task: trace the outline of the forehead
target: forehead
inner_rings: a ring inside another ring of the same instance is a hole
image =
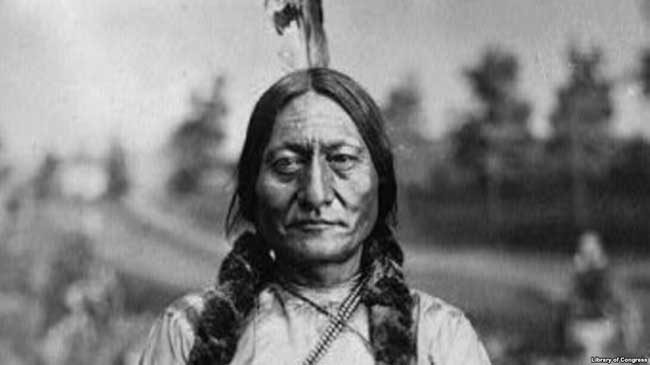
[[[270,142],[270,146],[287,141],[304,142],[311,142],[318,141],[325,142],[335,139],[339,142],[359,144],[363,142],[355,124],[347,113],[339,104],[327,97],[313,92],[309,92],[292,100],[277,115]]]

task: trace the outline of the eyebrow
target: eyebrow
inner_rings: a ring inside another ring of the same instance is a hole
[[[331,152],[339,149],[344,147],[348,147],[352,148],[358,153],[362,152],[364,149],[363,145],[360,145],[355,143],[351,143],[344,141],[339,141],[337,142],[331,143],[323,146],[326,152]]]
[[[289,150],[295,152],[299,154],[309,154],[313,152],[313,147],[311,143],[289,142],[285,142],[280,145],[276,147],[271,149],[266,152],[270,155],[273,155],[278,152],[282,150]],[[356,153],[361,153],[365,148],[361,145],[347,141],[335,141],[329,143],[323,144],[321,143],[322,148],[327,152],[332,152],[344,147],[349,147],[354,149]]]

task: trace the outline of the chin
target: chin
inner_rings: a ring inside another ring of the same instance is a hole
[[[360,248],[361,244],[338,239],[334,237],[294,237],[289,240],[289,249],[293,251],[292,257],[304,263],[307,262],[324,262],[339,263],[347,261],[355,255]]]

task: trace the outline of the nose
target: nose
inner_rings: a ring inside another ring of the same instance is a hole
[[[303,207],[311,210],[318,209],[332,202],[334,195],[332,188],[332,176],[325,162],[315,158],[314,159],[306,171],[302,182],[301,191],[299,195],[300,202]]]

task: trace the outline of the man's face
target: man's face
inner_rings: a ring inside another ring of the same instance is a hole
[[[339,105],[327,97],[311,92],[293,99],[277,116],[270,140],[264,152],[256,187],[257,202],[256,217],[258,229],[280,258],[299,264],[345,262],[359,252],[362,242],[371,231],[377,218],[378,202],[378,177],[367,147],[350,117]]]

